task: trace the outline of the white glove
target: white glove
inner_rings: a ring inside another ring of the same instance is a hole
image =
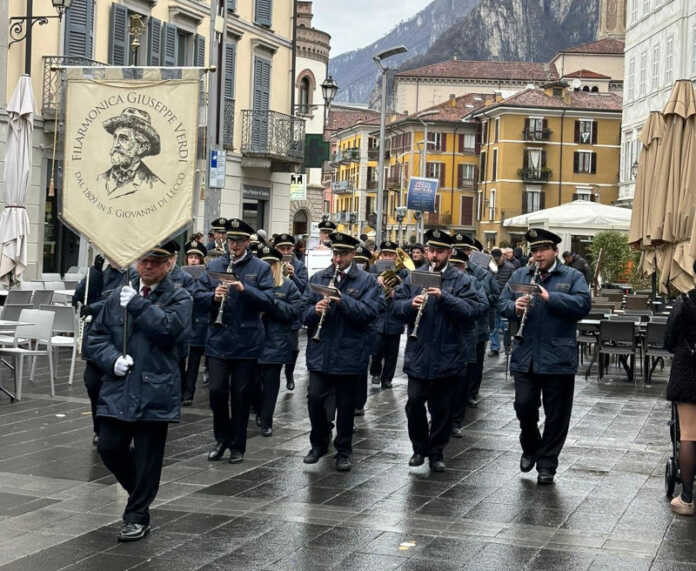
[[[114,374],[119,377],[124,376],[127,374],[130,368],[134,363],[133,358],[129,355],[124,356],[119,356],[116,361],[114,365]]]
[[[120,305],[125,308],[132,299],[134,297],[137,295],[137,291],[129,285],[127,285],[122,287],[120,294]]]

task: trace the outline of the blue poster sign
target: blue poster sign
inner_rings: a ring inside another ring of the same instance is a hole
[[[407,209],[429,212],[435,212],[436,197],[439,184],[439,180],[419,177],[410,177],[408,190]]]

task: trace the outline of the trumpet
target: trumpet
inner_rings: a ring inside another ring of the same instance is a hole
[[[520,321],[520,325],[516,334],[515,333],[515,338],[520,341],[524,339],[524,331],[528,317],[529,310],[532,305],[534,299],[533,295],[525,308]],[[535,263],[535,271],[530,281],[529,285],[536,287],[539,278],[540,272],[540,267],[541,267],[539,263]]]
[[[227,298],[228,293],[225,293],[222,298],[220,304],[219,308],[214,324],[218,326],[223,326],[223,320],[224,308]],[[232,274],[233,278],[237,279],[233,272],[234,264],[232,260],[231,260],[227,268],[226,273]]]
[[[317,328],[317,329],[312,339],[315,341],[321,341],[321,332],[326,316],[327,312],[326,310],[322,312]],[[335,287],[335,281],[337,276],[340,270],[336,264],[334,273],[329,283],[329,287]]]
[[[415,271],[415,265],[412,260],[404,250],[397,247],[396,254],[395,264],[393,269],[388,269],[379,274],[379,277],[382,278],[382,285],[384,289],[384,294],[386,298],[390,297],[392,291],[401,284],[402,280],[397,273],[404,268],[410,271]]]

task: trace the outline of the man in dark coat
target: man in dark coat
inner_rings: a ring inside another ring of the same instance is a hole
[[[577,322],[589,313],[591,306],[589,289],[583,276],[576,270],[557,261],[557,246],[562,238],[545,229],[530,229],[525,235],[535,264],[539,269],[537,280],[538,292],[533,297],[514,292],[510,284],[529,284],[536,272],[536,267],[526,267],[516,270],[501,294],[499,309],[507,319],[520,321],[526,309],[527,314],[523,338],[515,341],[509,366],[515,380],[515,409],[521,428],[520,440],[522,448],[520,468],[524,473],[537,466],[539,484],[553,484],[559,456],[568,432],[572,408],[574,389],[574,377],[577,370],[577,351],[576,332]],[[543,400],[545,416],[543,437],[538,431],[539,404]]]
[[[452,398],[457,385],[458,376],[468,363],[474,361],[474,321],[488,309],[485,297],[477,289],[472,278],[454,268],[449,262],[453,238],[442,230],[437,229],[426,232],[427,254],[431,271],[441,273],[441,287],[428,287],[425,292],[412,284],[410,275],[396,291],[394,298],[394,314],[408,323],[409,336],[404,356],[404,371],[408,376],[408,397],[406,408],[409,435],[414,453],[409,462],[409,466],[421,466],[427,455],[431,470],[438,472],[445,471],[444,449],[450,438]],[[414,322],[420,319],[416,338],[414,335]],[[430,428],[426,412],[426,404],[432,418]]]
[[[223,217],[220,217],[212,221],[211,226],[211,230],[213,234],[213,239],[206,244],[207,251],[216,250],[222,254],[226,253],[227,246],[226,245],[226,229],[227,219]]]
[[[499,288],[502,291],[515,269],[512,264],[506,260],[501,249],[495,247],[491,252],[497,271],[495,275]],[[496,311],[494,322],[490,335],[490,356],[498,356],[500,348],[499,333],[502,332],[504,336],[504,342],[508,344],[507,329],[507,324],[503,320],[499,311]],[[506,344],[506,352],[509,346]]]
[[[207,460],[216,461],[221,460],[226,450],[230,450],[229,464],[242,462],[246,446],[250,401],[256,378],[257,359],[262,349],[264,331],[261,314],[272,307],[273,279],[269,265],[250,253],[248,249],[253,228],[237,217],[227,221],[227,242],[229,253],[212,261],[208,267],[209,272],[235,274],[224,282],[205,273],[198,282],[194,299],[209,311],[209,323],[206,344],[206,353],[208,364],[210,405],[213,413],[213,429],[216,443],[209,452]],[[222,310],[222,324],[215,323]]]
[[[72,299],[72,305],[76,307],[80,304],[80,317],[84,322],[81,352],[82,357],[85,361],[84,382],[90,401],[93,425],[93,444],[97,445],[99,437],[99,420],[97,416],[97,407],[100,389],[102,385],[102,372],[87,353],[87,340],[91,330],[91,324],[101,310],[104,304],[114,289],[120,288],[124,284],[138,276],[134,269],[128,269],[129,278],[125,278],[125,272],[118,269],[114,264],[106,263],[102,255],[96,255],[93,266],[89,268],[89,283],[87,304],[85,304],[85,291],[87,291],[87,277],[82,279],[76,289]]]
[[[327,413],[327,401],[335,394],[337,414],[336,425],[337,433],[334,443],[336,450],[336,470],[349,471],[351,467],[353,420],[355,405],[355,396],[362,372],[366,370],[369,354],[365,349],[365,336],[371,322],[375,320],[379,311],[378,290],[374,276],[358,268],[353,259],[358,240],[346,234],[335,232],[330,235],[333,253],[331,266],[313,275],[303,297],[304,323],[308,326],[307,365],[309,372],[308,407],[311,424],[310,440],[311,449],[304,459],[305,464],[316,463],[328,450],[331,430]],[[332,282],[341,294],[325,297],[313,289],[312,285],[327,286]]]
[[[177,348],[190,328],[193,301],[185,289],[175,287],[168,277],[168,260],[171,252],[157,246],[136,264],[140,278],[112,292],[96,320],[88,338],[88,352],[103,372],[104,380],[100,393],[97,414],[100,420],[98,449],[104,463],[129,494],[118,539],[123,542],[142,539],[150,530],[149,507],[158,491],[168,426],[169,422],[178,422],[180,415],[180,384]],[[127,345],[124,353],[124,324],[127,329]]]
[[[286,259],[290,258],[290,262],[284,262],[284,274],[295,284],[301,296],[304,292],[308,282],[308,273],[303,261],[298,258],[293,253],[296,241],[292,235],[283,233],[276,236],[273,241],[273,245]],[[293,391],[295,387],[294,376],[294,371],[299,352],[299,331],[302,326],[300,317],[293,322],[292,328],[293,334],[293,346],[291,360],[285,366],[286,388]]]
[[[584,276],[589,287],[593,281],[593,272],[591,267],[583,257],[573,252],[565,251],[562,256],[565,264],[579,271]]]

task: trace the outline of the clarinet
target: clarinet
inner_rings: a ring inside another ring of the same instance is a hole
[[[82,342],[86,323],[91,322],[91,316],[79,317],[79,323],[77,337],[75,342],[77,347],[78,354],[82,355]],[[85,280],[85,287],[84,302],[78,302],[77,310],[80,314],[82,307],[87,305],[88,303],[89,283],[90,269],[89,267],[87,273]]]
[[[326,310],[322,312],[317,328],[317,329],[312,339],[315,341],[321,341],[321,332],[326,316],[327,312]],[[339,268],[336,264],[334,273],[329,283],[329,287],[335,287],[335,280],[339,272]]]
[[[528,317],[530,306],[531,308],[534,297],[532,296],[529,302],[525,308],[521,319],[519,328],[514,337],[519,341],[523,340],[524,336],[524,331]],[[531,286],[536,286],[539,278],[540,272],[540,264],[535,262],[535,271],[529,284]]]
[[[214,324],[218,326],[223,326],[223,320],[224,308],[227,297],[227,292],[222,298],[216,319],[215,318]],[[226,271],[228,273],[233,273],[234,267],[234,263],[231,256],[230,257],[231,259]]]
[[[411,334],[408,336],[411,338],[417,338],[422,317],[429,298],[429,294],[427,292],[425,288],[421,292],[424,296],[423,301],[419,307],[418,312],[415,319],[413,328]]]

